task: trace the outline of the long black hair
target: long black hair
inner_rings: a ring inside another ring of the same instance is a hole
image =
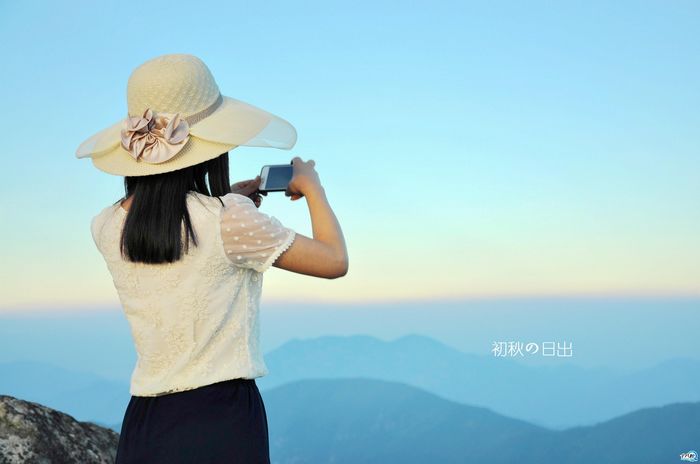
[[[122,256],[130,261],[154,264],[177,261],[182,257],[183,243],[185,254],[189,249],[190,238],[197,247],[197,239],[187,208],[187,195],[192,191],[214,197],[219,197],[231,192],[229,177],[229,160],[228,151],[213,159],[191,166],[166,173],[143,176],[124,176],[125,196],[117,201],[120,202],[133,194],[133,199],[121,234],[120,247]],[[183,239],[182,228],[183,221],[185,225],[185,235]]]

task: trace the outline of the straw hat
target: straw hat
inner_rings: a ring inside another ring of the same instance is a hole
[[[91,158],[95,166],[106,173],[123,176],[141,176],[169,172],[209,160],[238,146],[251,146],[290,149],[295,145],[297,136],[295,128],[284,119],[255,106],[221,94],[211,72],[202,60],[190,54],[169,54],[153,58],[138,66],[129,77],[127,88],[128,116],[93,135],[80,144],[76,152],[76,158]]]

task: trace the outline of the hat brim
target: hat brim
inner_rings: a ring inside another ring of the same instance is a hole
[[[190,126],[189,139],[183,147],[174,157],[163,163],[147,163],[133,158],[130,153],[121,146],[121,133],[125,120],[120,121],[98,132],[83,142],[76,151],[76,158],[91,157],[96,168],[111,174],[125,176],[137,176],[163,173],[179,169],[212,159],[238,146],[268,147],[289,150],[295,145],[297,138],[296,130],[289,122],[280,117],[246,102],[222,95],[223,99],[222,104],[208,117]]]

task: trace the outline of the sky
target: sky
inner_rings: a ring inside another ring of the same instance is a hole
[[[201,58],[211,70],[223,94],[257,105],[290,121],[299,132],[293,150],[246,147],[231,150],[231,182],[254,177],[262,165],[288,162],[293,156],[313,159],[331,204],[341,224],[350,256],[349,274],[337,280],[317,279],[273,268],[265,274],[264,301],[359,303],[527,296],[700,296],[700,143],[699,139],[700,3],[694,1],[438,2],[151,2],[70,2],[0,2],[1,84],[4,178],[0,184],[3,254],[0,264],[0,310],[37,307],[78,308],[118,302],[109,272],[90,235],[90,218],[123,195],[123,178],[98,171],[89,160],[74,157],[81,141],[126,116],[126,85],[130,72],[147,59],[166,53],[191,53]],[[306,203],[270,193],[260,209],[301,233],[312,236]]]

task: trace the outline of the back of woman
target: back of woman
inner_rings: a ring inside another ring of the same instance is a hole
[[[293,200],[306,198],[313,228],[313,237],[306,237],[258,209],[262,201],[258,178],[229,185],[228,150],[240,145],[292,148],[297,134],[289,123],[266,111],[221,95],[206,65],[193,55],[166,55],[149,60],[133,72],[128,85],[129,117],[86,140],[77,151],[78,157],[90,157],[98,168],[113,175],[124,175],[126,195],[94,216],[90,226],[95,244],[105,261],[131,329],[137,357],[130,384],[131,399],[124,414],[116,463],[184,463],[227,462],[270,463],[267,415],[255,379],[269,373],[260,348],[259,307],[264,273],[272,266],[312,276],[334,278],[347,274],[347,252],[339,224],[329,204],[312,160],[292,159],[293,175],[285,193]],[[192,88],[199,89],[200,103],[192,107]]]
[[[133,333],[138,359],[132,378],[130,394],[140,396],[151,396],[194,388],[201,385],[237,377],[253,378],[268,374],[259,346],[258,310],[262,287],[262,273],[269,268],[273,259],[289,247],[294,238],[294,231],[284,227],[276,220],[258,211],[249,197],[233,193],[223,197],[224,206],[218,199],[196,192],[189,192],[187,200],[188,209],[199,243],[177,262],[154,265],[123,260],[119,248],[121,233],[128,214],[119,204],[107,207],[92,220],[92,232],[96,245],[104,257]],[[240,223],[232,224],[232,215],[249,217],[250,227],[240,227]],[[235,255],[227,252],[223,241],[230,242],[227,250],[235,250]],[[244,248],[238,242],[252,243]]]

